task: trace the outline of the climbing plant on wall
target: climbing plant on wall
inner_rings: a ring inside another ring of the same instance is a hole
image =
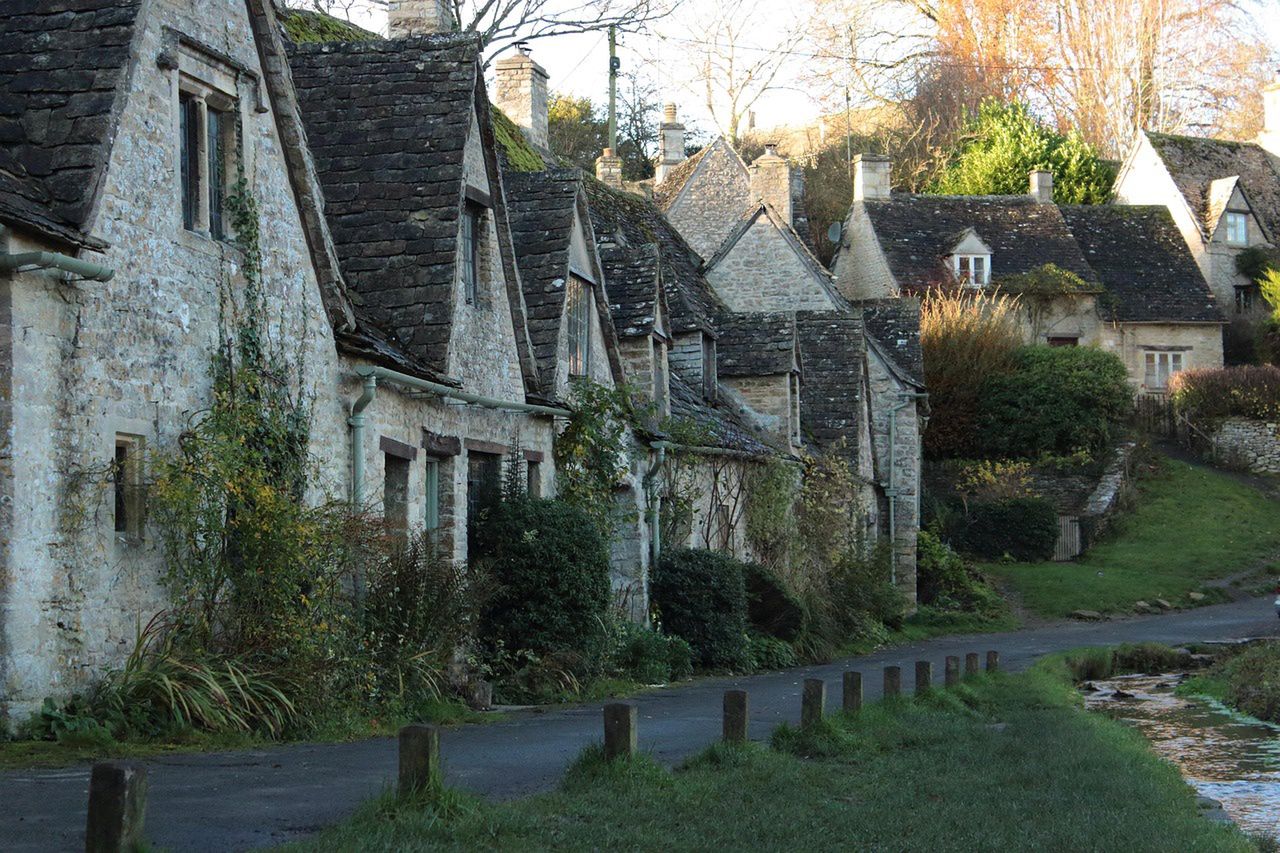
[[[610,388],[583,378],[573,382],[569,398],[570,418],[555,440],[554,446],[560,498],[585,510],[596,523],[603,536],[610,537],[616,522],[613,494],[628,473],[628,428],[634,418],[630,392],[625,388]]]

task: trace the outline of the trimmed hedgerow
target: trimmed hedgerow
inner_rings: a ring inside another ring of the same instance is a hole
[[[712,669],[747,669],[750,665],[747,631],[747,603],[742,564],[729,556],[706,550],[678,549],[664,553],[653,570],[651,578],[651,599],[659,613],[663,630],[686,640],[691,646],[696,667]]]
[[[767,568],[755,563],[744,563],[743,571],[747,600],[748,617],[751,627],[762,634],[788,641],[794,640],[802,628],[804,613],[803,606],[774,573]]]
[[[1053,555],[1058,532],[1057,514],[1052,504],[1041,498],[1015,498],[996,502],[970,505],[967,523],[959,532],[957,545],[963,551],[983,559],[998,559],[1007,554],[1018,561],[1032,562],[1050,559]]]
[[[1242,365],[1224,368],[1183,371],[1170,379],[1170,391],[1172,402],[1179,411],[1198,421],[1210,420],[1235,416],[1270,421],[1280,418],[1280,368],[1273,365]]]

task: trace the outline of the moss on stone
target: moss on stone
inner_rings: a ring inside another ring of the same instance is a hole
[[[296,44],[332,42],[371,41],[381,37],[377,34],[332,16],[317,11],[296,9],[291,9],[282,13],[280,20],[287,37]]]
[[[520,129],[497,107],[491,107],[492,124],[496,141],[504,151],[508,166],[512,171],[523,172],[543,171],[546,166],[541,156],[529,145]]]

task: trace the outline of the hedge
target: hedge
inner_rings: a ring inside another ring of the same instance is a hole
[[[1170,395],[1174,406],[1194,420],[1202,421],[1235,416],[1275,422],[1280,419],[1280,368],[1273,365],[1254,366],[1244,365],[1226,368],[1193,370],[1177,374],[1170,380]]]
[[[749,669],[751,664],[747,633],[747,600],[742,563],[728,556],[707,550],[676,549],[664,552],[651,573],[650,595],[664,631],[687,641],[692,649],[695,667],[711,669]]]
[[[998,559],[1007,554],[1016,560],[1026,562],[1036,562],[1051,559],[1054,553],[1058,532],[1057,512],[1051,503],[1041,498],[1015,498],[995,502],[974,504],[970,506],[966,525],[959,532],[956,543],[960,550],[982,559]]]

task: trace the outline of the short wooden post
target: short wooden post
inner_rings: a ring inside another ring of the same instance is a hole
[[[991,672],[997,671],[999,668],[999,651],[991,650],[986,653],[986,671]]]
[[[957,656],[947,656],[945,659],[944,678],[946,687],[951,688],[957,686],[960,680],[960,658]]]
[[[636,706],[628,703],[612,703],[604,706],[604,754],[607,761],[621,757],[630,758],[635,754],[637,747],[637,722],[638,716]]]
[[[729,690],[724,692],[723,701],[723,740],[732,743],[745,743],[748,738],[748,695],[746,690]]]
[[[140,847],[143,841],[146,789],[146,768],[140,765],[124,762],[102,762],[94,765],[91,772],[85,842],[86,853],[118,853]]]
[[[965,659],[965,670],[966,676],[973,676],[979,674],[979,657],[978,653],[971,652],[966,654]]]
[[[860,711],[863,698],[862,677],[860,672],[854,671],[847,671],[843,674],[842,683],[842,709],[848,713]]]
[[[885,666],[883,672],[883,698],[898,697],[901,691],[901,669],[897,666]]]
[[[805,679],[803,688],[802,701],[801,726],[806,728],[821,722],[824,715],[826,695],[826,689],[825,682],[820,679]]]
[[[439,731],[436,726],[423,724],[411,724],[400,728],[398,735],[399,767],[398,772],[398,792],[402,797],[429,787],[439,780],[440,765],[439,748]]]
[[[932,680],[932,664],[928,661],[917,661],[915,665],[915,693],[920,694],[925,693],[931,688]]]

